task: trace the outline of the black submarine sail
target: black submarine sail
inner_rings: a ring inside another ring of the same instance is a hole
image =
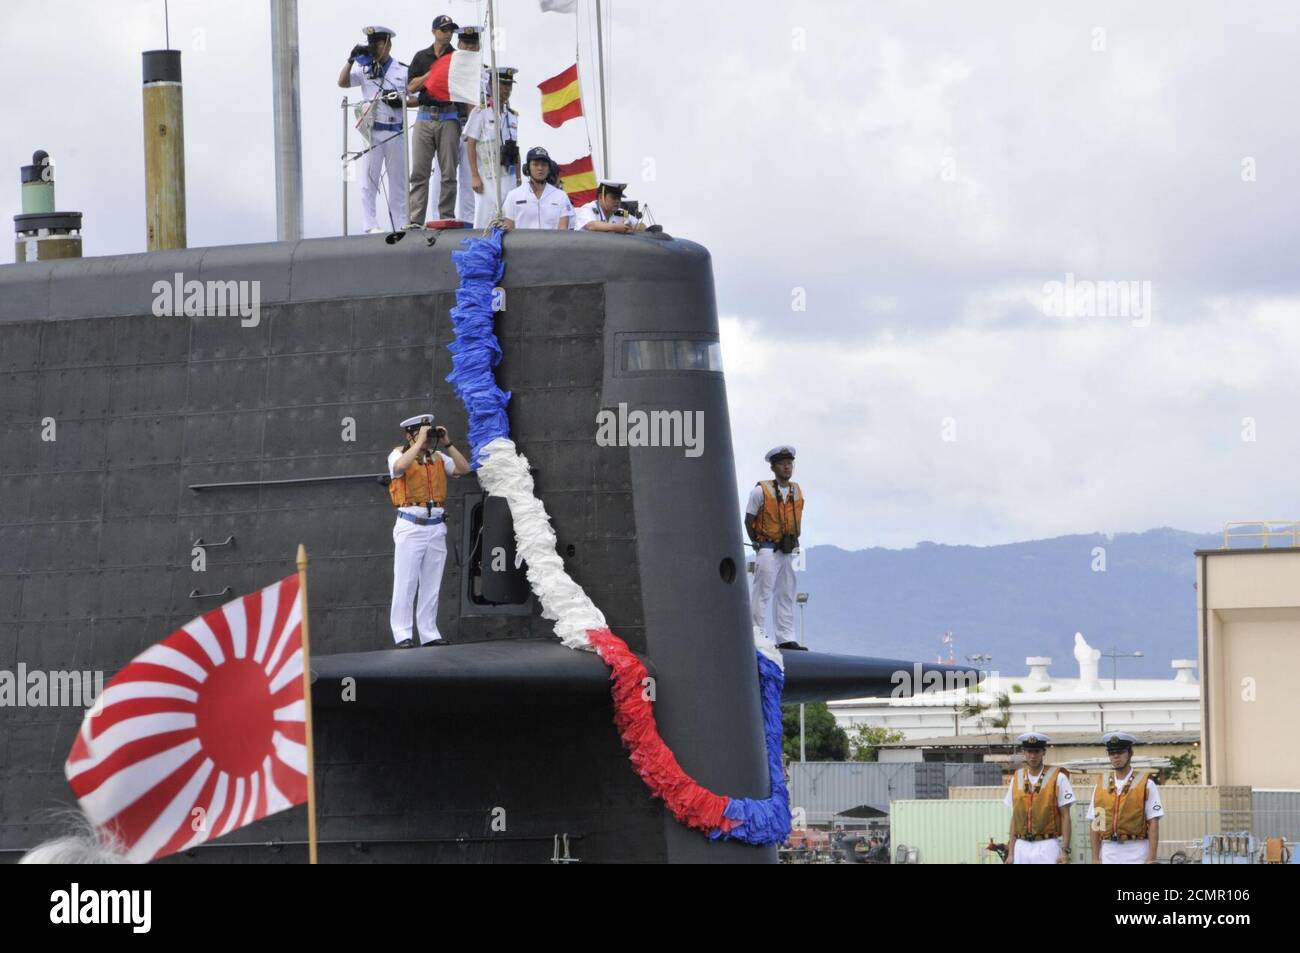
[[[613,688],[647,687],[656,733],[684,777],[723,802],[772,800],[775,776],[765,736],[760,671],[750,620],[724,374],[709,361],[649,367],[628,354],[717,346],[718,332],[710,254],[700,245],[662,233],[619,236],[518,231],[505,238],[504,306],[488,320],[501,352],[492,383],[511,397],[502,410],[516,454],[490,450],[482,479],[454,481],[446,504],[451,552],[441,591],[438,625],[455,644],[433,651],[385,651],[392,573],[391,508],[381,471],[398,420],[432,405],[455,434],[477,428],[450,380],[457,300],[456,238],[328,238],[0,265],[0,652],[29,668],[112,672],[197,615],[289,572],[298,542],[311,552],[311,635],[320,849],[324,862],[774,861],[776,848],[691,827],[653,797],[624,746],[628,720],[611,700],[611,657],[633,677]],[[71,801],[60,755],[73,747],[83,710],[0,708],[0,851],[11,857],[60,832],[47,809]],[[784,701],[807,701],[888,693],[913,663],[797,653],[785,654]],[[295,808],[163,862],[298,862],[306,859],[302,811]],[[600,413],[617,409],[703,415],[703,453],[593,439]],[[227,314],[163,307],[163,290],[179,285],[233,293],[250,307]],[[565,644],[606,630],[627,646],[603,659]],[[511,495],[529,483],[550,525],[522,519]],[[528,578],[549,568],[578,588],[555,607],[545,581]],[[484,555],[499,546],[510,555],[502,569]],[[532,548],[545,535],[549,559]]]

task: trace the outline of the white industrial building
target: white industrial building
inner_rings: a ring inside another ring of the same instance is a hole
[[[1098,676],[1099,652],[1076,633],[1077,677],[1060,678],[1051,674],[1052,658],[1037,656],[1027,658],[1028,674],[1017,676],[993,673],[981,682],[978,690],[929,691],[914,697],[873,697],[830,702],[829,707],[839,725],[851,734],[855,727],[865,724],[898,730],[908,742],[930,738],[1014,738],[1022,732],[1036,730],[1049,734],[1088,734],[1098,737],[1106,731],[1121,730],[1136,733],[1172,733],[1178,735],[1200,735],[1200,686],[1195,677],[1196,661],[1183,659],[1172,660],[1173,676],[1167,679],[1111,679]],[[1009,702],[1009,724],[995,727],[991,723],[1003,714],[997,703],[999,694],[1005,693]],[[990,706],[979,716],[964,715],[962,709],[973,702]],[[892,753],[881,751],[882,761]]]

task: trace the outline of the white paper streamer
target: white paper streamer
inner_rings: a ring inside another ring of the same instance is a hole
[[[518,552],[527,563],[527,577],[533,592],[541,603],[543,617],[555,622],[555,633],[564,645],[573,649],[594,651],[587,636],[587,630],[608,627],[604,616],[582,589],[568,574],[558,553],[556,537],[543,504],[537,497],[527,458],[517,452],[512,439],[500,437],[492,440],[481,450],[478,476],[480,483],[488,494],[506,499],[512,516]]]

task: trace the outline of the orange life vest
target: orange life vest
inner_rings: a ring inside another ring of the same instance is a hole
[[[758,482],[763,491],[763,503],[757,515],[755,530],[757,539],[761,542],[779,543],[784,534],[799,536],[804,499],[798,483],[790,482],[778,498],[778,484],[776,480]]]
[[[1058,773],[1069,777],[1069,772],[1062,768],[1044,766],[1042,774],[1037,785],[1029,783],[1027,768],[1018,769],[1013,778],[1012,796],[1013,804],[1013,820],[1017,839],[1032,836],[1037,839],[1058,837],[1061,833],[1060,812],[1056,790]]]
[[[431,462],[423,463],[418,458],[410,464],[404,472],[392,479],[389,485],[390,496],[394,505],[398,507],[409,506],[423,506],[431,502],[438,507],[442,507],[446,498],[447,478],[445,468],[444,457],[436,451],[432,456]]]
[[[1148,835],[1148,824],[1145,814],[1145,807],[1150,773],[1134,771],[1126,790],[1111,790],[1115,783],[1113,772],[1106,775],[1105,783],[1097,785],[1094,797],[1094,809],[1104,821],[1104,828],[1101,832],[1103,838],[1109,839],[1117,835],[1120,841],[1146,839]]]

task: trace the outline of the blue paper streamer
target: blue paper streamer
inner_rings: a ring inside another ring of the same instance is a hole
[[[472,467],[479,467],[481,450],[493,439],[509,436],[510,429],[506,408],[511,395],[497,387],[494,371],[503,356],[494,329],[493,294],[504,273],[502,230],[494,229],[490,237],[465,239],[451,255],[461,281],[455,295],[457,302],[450,312],[455,338],[448,348],[452,355],[452,370],[446,379],[453,386],[467,413]]]
[[[791,817],[788,794],[782,763],[783,739],[783,724],[781,702],[785,674],[778,665],[761,653],[757,653],[758,669],[771,796],[763,799],[731,798],[723,814],[738,824],[725,834],[719,829],[709,833],[712,839],[730,839],[758,845],[778,844],[784,842],[791,830]]]

